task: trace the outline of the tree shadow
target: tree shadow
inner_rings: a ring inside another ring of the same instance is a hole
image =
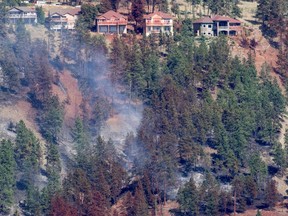
[[[277,37],[277,32],[276,32],[272,29],[267,26],[268,25],[262,24],[260,27],[260,29],[263,35],[268,41],[271,46],[276,49],[280,48],[279,47],[279,43],[273,40]]]
[[[252,24],[253,25],[261,25],[261,22],[260,22],[256,20],[243,19],[246,21]]]

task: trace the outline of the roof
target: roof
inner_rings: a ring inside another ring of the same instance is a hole
[[[149,19],[151,18],[155,15],[157,15],[164,19],[172,19],[173,17],[173,16],[167,13],[161,12],[162,11],[158,11],[156,12],[142,16],[145,18],[143,19]]]
[[[25,12],[35,12],[35,8],[33,7],[27,7],[21,6],[23,7],[19,6],[18,7],[14,7],[10,9],[9,10],[9,11],[15,8],[15,9]]]
[[[193,23],[213,23],[213,21],[229,21],[229,23],[240,23],[242,22],[238,20],[227,16],[214,15],[214,16],[209,17],[207,16],[194,21]]]
[[[116,12],[112,10],[109,11],[97,17],[96,19],[110,19],[115,18],[119,19],[122,18],[127,19],[126,17],[121,14]]]
[[[53,9],[49,11],[50,16],[51,15],[54,14],[58,14],[62,16],[66,14],[70,14],[70,15],[74,16],[80,13],[81,9],[79,8],[74,8],[68,9],[56,8],[58,9]]]
[[[198,19],[193,22],[194,23],[213,23],[213,20],[209,17],[204,17],[199,19]]]
[[[211,17],[213,21],[229,21],[231,23],[240,23],[242,22],[238,20],[227,16],[226,16],[215,15]]]

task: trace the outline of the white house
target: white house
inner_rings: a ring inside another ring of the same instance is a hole
[[[81,8],[74,8],[70,9],[57,9],[49,11],[49,19],[48,17],[49,26],[50,30],[59,30],[63,29],[72,30],[75,28],[75,24],[79,14],[80,14],[81,10]]]
[[[7,11],[6,21],[9,23],[15,24],[19,22],[23,22],[25,24],[33,24],[37,23],[37,15],[36,11],[34,7],[13,7]]]
[[[173,35],[173,19],[172,15],[158,11],[147,15],[144,15],[144,33],[147,37],[148,36],[153,33],[165,33]]]

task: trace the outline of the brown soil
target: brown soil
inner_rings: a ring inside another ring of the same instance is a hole
[[[175,209],[179,207],[179,204],[175,201],[169,201],[171,200],[167,201],[165,205],[162,206],[162,210],[160,205],[159,207],[158,205],[158,208],[157,215],[169,216],[174,215],[170,213],[169,210]]]
[[[284,203],[278,203],[274,209],[275,210],[270,211],[262,210],[260,210],[262,216],[287,216],[288,214],[288,210],[286,206],[287,204],[287,202],[282,202]],[[254,210],[248,210],[244,213],[240,214],[236,214],[236,215],[241,216],[255,216],[257,213],[257,209],[252,209]],[[233,215],[232,213],[231,216]]]
[[[60,80],[64,87],[65,91],[65,92],[58,86],[57,85],[53,85],[53,93],[58,95],[60,101],[65,103],[65,113],[64,120],[67,126],[72,126],[76,117],[81,115],[82,114],[80,106],[82,102],[82,95],[80,90],[78,86],[78,81],[73,77],[69,71],[66,70],[60,73],[59,72],[60,78]]]

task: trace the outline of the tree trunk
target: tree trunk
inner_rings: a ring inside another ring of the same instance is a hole
[[[236,216],[236,189],[234,192],[234,216]]]

